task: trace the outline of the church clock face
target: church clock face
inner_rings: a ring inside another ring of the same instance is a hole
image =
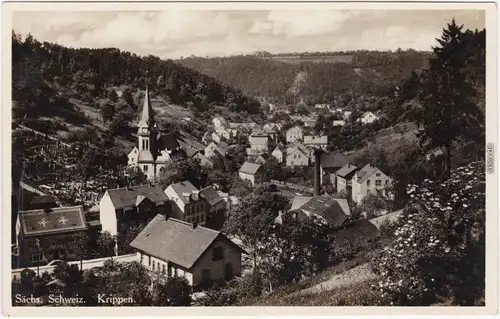
[[[148,131],[148,128],[142,128],[142,132],[145,133],[149,132]]]

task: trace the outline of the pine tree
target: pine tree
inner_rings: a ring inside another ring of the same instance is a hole
[[[482,115],[474,101],[477,92],[468,80],[465,72],[468,58],[467,41],[464,40],[463,26],[458,26],[454,19],[443,31],[441,38],[437,39],[439,46],[433,48],[436,57],[431,59],[428,78],[423,90],[423,126],[424,130],[421,136],[421,142],[427,149],[446,148],[446,174],[443,174],[446,179],[450,174],[451,166],[452,144],[460,138],[473,139],[478,137],[478,132],[484,129],[484,122]]]

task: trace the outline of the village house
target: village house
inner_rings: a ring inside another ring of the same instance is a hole
[[[255,163],[260,165],[264,165],[267,161],[268,157],[269,158],[267,154],[261,154],[263,155],[259,155],[255,160]]]
[[[87,224],[84,213],[83,206],[73,206],[71,207],[57,207],[25,211],[19,211],[17,216],[16,225],[16,242],[19,256],[18,261],[18,268],[44,264],[56,259],[75,260],[78,258],[69,246],[73,237],[79,233],[87,231]]]
[[[315,104],[314,107],[316,109],[329,109],[330,107],[330,105],[328,104]]]
[[[214,229],[221,229],[225,220],[227,216],[227,204],[223,197],[218,192],[213,185],[200,189],[200,197],[204,199],[207,205],[207,212],[206,223],[207,227]]]
[[[129,245],[138,251],[139,262],[151,271],[163,275],[168,278],[177,277],[184,277],[196,292],[200,288],[206,288],[217,282],[228,281],[241,274],[241,262],[243,250],[223,234],[214,230],[158,214]]]
[[[228,126],[228,124],[226,120],[224,118],[220,117],[216,117],[212,119],[212,122],[215,128],[223,128]]]
[[[185,221],[189,223],[195,223],[199,225],[205,225],[209,208],[204,198],[200,195],[200,191],[188,181],[172,184],[166,188],[164,192],[171,202],[172,207],[170,217]]]
[[[324,150],[326,150],[328,145],[328,137],[326,136],[313,136],[307,135],[303,137],[303,144],[308,147],[316,148],[320,148]]]
[[[322,185],[330,182],[333,186],[336,186],[336,172],[345,165],[349,163],[348,158],[344,155],[340,153],[325,153],[321,155],[320,166],[320,173],[321,171],[320,177],[321,177],[320,181]]]
[[[298,141],[302,141],[304,132],[302,128],[298,126],[295,126],[286,131],[286,140],[288,144],[294,143]]]
[[[137,186],[127,186],[122,188],[108,189],[99,202],[99,220],[102,226],[102,231],[107,231],[113,236],[126,231],[131,225],[135,226],[142,222],[145,223],[158,214],[164,214],[169,212],[170,207],[168,198],[160,187],[149,185],[141,185]]]
[[[215,133],[220,137],[218,142],[216,143],[220,143],[220,138],[223,138],[228,141],[229,140],[231,139],[232,135],[232,133],[230,129],[226,129],[225,127],[218,127],[216,128],[215,129]],[[212,137],[213,139],[213,136]]]
[[[289,217],[301,220],[314,216],[318,218],[333,227],[338,227],[348,220],[349,216],[351,215],[349,206],[346,199],[337,199],[327,195],[316,195],[312,197],[298,196],[294,197],[291,209],[287,212],[278,216],[275,220],[275,222],[280,223],[284,222],[284,215],[288,215]]]
[[[355,173],[352,179],[352,198],[353,202],[358,203],[362,201],[364,197],[370,193],[375,195],[379,193],[385,194],[384,190],[389,186],[392,181],[392,179],[385,174],[379,169],[368,164]]]
[[[205,149],[205,156],[208,158],[215,156],[215,155],[224,156],[228,153],[229,146],[226,142],[214,143],[216,142],[211,142]]]
[[[299,143],[296,143],[287,149],[286,154],[286,167],[305,166],[309,166],[311,154],[311,150],[305,146]]]
[[[215,132],[213,132],[211,136],[212,137],[212,141],[216,143],[221,143],[222,139],[222,137]]]
[[[201,166],[203,167],[212,168],[213,166],[213,162],[202,153],[200,152],[196,152],[196,154],[191,159],[198,160]]]
[[[350,111],[344,111],[343,116],[346,121],[350,119],[352,112]]]
[[[206,146],[207,145],[213,141],[212,135],[211,132],[207,131],[208,132],[205,132],[202,138],[202,144],[203,142]]]
[[[361,122],[364,124],[370,124],[376,121],[378,118],[375,114],[369,111],[363,114],[361,118]]]
[[[269,135],[266,133],[260,130],[254,130],[250,136],[249,137],[250,148],[247,149],[247,155],[252,156],[254,156],[262,154],[267,152],[268,150],[268,143]]]
[[[282,144],[280,142],[272,152],[271,154],[278,162],[279,163],[283,163],[284,160],[286,156],[286,147]]]
[[[344,126],[346,122],[343,120],[333,120],[332,125],[333,126]]]
[[[274,125],[268,124],[267,124],[263,126],[262,131],[266,133],[269,137],[272,140],[276,141],[278,137],[278,131],[280,131],[276,129]]]
[[[260,165],[255,163],[251,163],[247,161],[241,167],[238,173],[241,180],[247,181],[253,186],[259,184],[263,181],[264,177],[263,167]]]
[[[339,193],[343,191],[347,192],[348,195],[351,196],[352,184],[352,179],[358,168],[355,166],[348,163],[337,171],[336,174],[336,178],[337,182],[336,189],[337,193]]]

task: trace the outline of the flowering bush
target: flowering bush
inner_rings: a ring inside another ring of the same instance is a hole
[[[381,275],[381,280],[372,288],[378,291],[387,304],[400,305],[422,305],[434,303],[438,297],[447,297],[457,304],[472,305],[484,292],[484,268],[485,186],[484,165],[480,163],[471,163],[452,172],[451,178],[443,183],[437,183],[427,179],[419,186],[410,184],[407,191],[413,203],[413,208],[409,208],[398,222],[394,235],[394,240],[373,263],[375,272]]]

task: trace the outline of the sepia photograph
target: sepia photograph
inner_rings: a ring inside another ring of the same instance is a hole
[[[440,309],[462,306],[497,309],[498,216],[495,161],[497,134],[497,51],[497,31],[495,6],[475,4],[406,7],[402,4],[330,7],[314,4],[219,4],[182,7],[159,2],[152,7],[114,2],[101,7],[95,4],[36,3],[7,7],[8,25],[3,32],[4,94],[2,136],[4,156],[4,246],[4,298],[10,311],[35,306],[29,316],[41,315],[44,307],[152,307],[162,315],[170,314],[160,307],[198,308],[207,307],[424,307]]]

